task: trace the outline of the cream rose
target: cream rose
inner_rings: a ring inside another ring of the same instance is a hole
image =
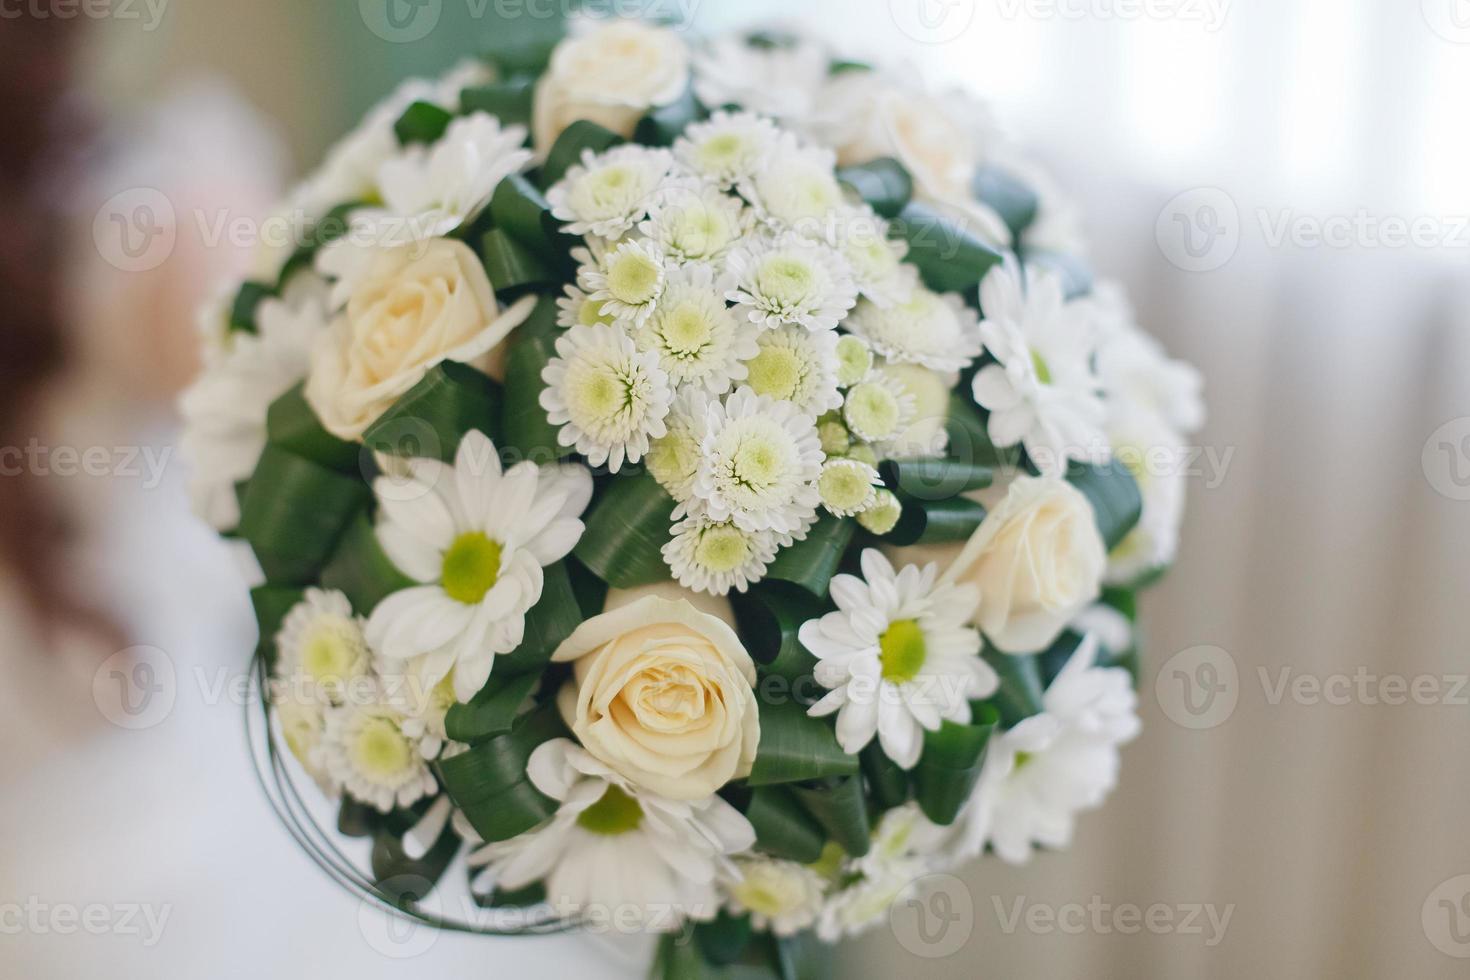
[[[547,71],[536,85],[532,125],[535,148],[543,156],[563,130],[579,118],[591,121],[625,137],[631,137],[637,122],[653,107],[668,105],[682,96],[689,82],[689,52],[684,42],[674,31],[629,21],[615,21],[564,41],[555,48]]]
[[[1104,543],[1097,529],[1092,507],[1082,492],[1060,478],[1018,477],[1011,485],[1004,499],[989,513],[941,578],[941,582],[969,582],[980,588],[981,600],[975,623],[996,648],[1011,654],[1033,653],[1049,647],[1065,626],[1098,596],[1107,561]]]
[[[559,704],[575,735],[592,755],[637,785],[672,799],[704,800],[731,780],[750,774],[760,736],[753,661],[730,626],[683,599],[673,600],[650,594],[583,623],[554,653],[555,662],[574,662],[574,679],[561,691]]]
[[[482,264],[463,242],[433,239],[410,245],[375,249],[351,284],[345,307],[314,346],[304,396],[329,433],[353,442],[430,369],[446,359],[483,367],[493,349],[528,316],[535,299],[527,297],[501,312]]]

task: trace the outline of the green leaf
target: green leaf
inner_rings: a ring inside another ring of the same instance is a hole
[[[297,588],[264,585],[251,589],[250,596],[258,627],[257,653],[265,658],[268,669],[273,667],[277,651],[275,639],[286,616],[304,597],[304,590]]]
[[[292,254],[283,265],[277,283],[277,290],[283,289],[297,271],[311,266],[315,255],[322,247],[344,236],[350,228],[350,215],[365,205],[362,201],[339,203],[310,226]]]
[[[343,535],[321,574],[321,583],[324,588],[339,590],[346,595],[355,612],[364,616],[369,615],[379,602],[391,594],[418,584],[396,568],[381,547],[372,522],[364,511],[357,516]]]
[[[565,267],[570,264],[569,251],[580,239],[560,233],[560,223],[552,216],[549,204],[539,190],[522,175],[514,174],[504,179],[497,187],[490,204],[489,211],[494,226],[501,229],[551,267]]]
[[[861,766],[878,811],[885,811],[896,807],[907,801],[909,794],[909,775],[895,763],[883,752],[879,743],[875,739],[860,754]]]
[[[948,458],[973,466],[990,468],[1005,473],[1012,473],[1019,467],[1021,455],[1018,447],[998,448],[991,441],[985,419],[966,393],[956,392],[952,395],[946,427],[949,441]]]
[[[918,500],[944,500],[990,486],[994,477],[994,467],[974,460],[955,457],[951,458],[925,458],[885,461],[879,466],[880,473],[888,486]]]
[[[977,170],[972,181],[972,189],[976,197],[994,209],[1005,221],[1015,240],[1019,241],[1026,230],[1035,220],[1039,206],[1039,199],[1034,191],[1011,173],[992,165],[985,165]]]
[[[1098,528],[1108,550],[1117,546],[1138,523],[1142,510],[1142,497],[1136,481],[1126,467],[1115,459],[1101,466],[1074,464],[1068,469],[1067,480],[1086,496],[1092,506]]]
[[[370,490],[361,480],[348,477],[268,444],[243,494],[238,535],[250,544],[270,585],[312,585],[349,523],[370,498]]]
[[[936,291],[969,293],[976,288],[989,270],[1003,260],[1003,253],[964,228],[954,219],[942,215],[929,206],[911,201],[899,216],[894,229],[909,242],[908,260],[918,268],[925,285]]]
[[[867,854],[871,845],[871,829],[865,803],[862,776],[852,776],[811,784],[793,786],[792,793],[823,828],[831,839],[837,841],[853,858]]]
[[[896,494],[902,507],[900,519],[893,529],[884,537],[885,542],[899,546],[967,541],[984,519],[987,510],[980,504],[965,497],[937,500],[923,500],[900,492]]]
[[[446,733],[451,740],[468,744],[475,744],[510,731],[519,710],[541,679],[534,673],[507,675],[496,669],[483,689],[469,703],[457,703],[450,707],[445,719]]]
[[[563,277],[552,269],[530,249],[512,237],[502,228],[493,228],[482,237],[481,253],[488,277],[498,294],[505,298],[507,293],[513,295],[531,288],[547,288],[561,284]]]
[[[796,584],[816,596],[825,598],[832,578],[837,572],[843,557],[854,536],[856,525],[851,519],[839,518],[824,512],[804,540],[780,551],[768,569],[766,578]]]
[[[595,123],[585,120],[577,120],[565,129],[558,137],[547,155],[546,161],[541,170],[540,183],[543,190],[550,188],[562,178],[570,167],[580,163],[584,149],[599,153],[624,142],[622,137]]]
[[[231,330],[253,333],[258,332],[255,319],[258,306],[263,300],[276,296],[272,286],[258,282],[248,281],[242,284],[231,305],[228,322]]]
[[[409,857],[405,851],[401,837],[381,829],[375,837],[371,857],[371,863],[376,889],[386,899],[401,908],[407,907],[423,900],[431,889],[439,880],[460,849],[462,841],[447,825],[429,851],[417,859]]]
[[[999,710],[986,705],[972,724],[965,725],[944,721],[938,731],[925,732],[923,753],[913,773],[916,800],[927,817],[935,823],[944,826],[951,824],[969,798],[980,776],[986,746],[1000,719]]]
[[[756,789],[744,814],[755,829],[758,849],[774,856],[807,864],[818,861],[827,839],[821,827],[786,787],[769,786]]]
[[[267,410],[267,438],[269,442],[295,455],[348,474],[358,474],[361,446],[337,438],[326,431],[304,397],[304,381],[275,400]]]
[[[536,906],[546,902],[547,896],[544,882],[535,882],[520,889],[508,890],[497,888],[488,896],[472,893],[475,903],[482,908],[524,908]]]
[[[428,102],[418,101],[411,104],[394,124],[394,131],[401,145],[407,146],[414,143],[429,144],[437,142],[442,136],[454,117],[450,112],[439,106]]]
[[[566,736],[566,731],[554,704],[549,704],[515,719],[511,731],[473,746],[467,751],[436,763],[441,783],[457,807],[462,810],[478,834],[486,841],[506,840],[536,826],[555,812],[556,803],[533,786],[526,774],[529,757],[536,747],[553,738]]]
[[[1044,688],[1036,655],[1010,655],[994,649],[987,644],[981,656],[997,671],[1000,682],[999,690],[986,702],[996,708],[1005,727],[1013,727],[1016,723],[1041,711]]]
[[[740,960],[750,943],[752,935],[752,923],[749,915],[734,915],[722,909],[714,920],[697,923],[694,927],[693,936],[705,961],[718,966],[730,965]]]
[[[351,838],[362,838],[374,835],[382,822],[382,815],[373,807],[356,800],[350,796],[344,796],[340,805],[337,826],[340,833]]]
[[[514,652],[496,657],[494,669],[496,674],[530,673],[538,677],[555,651],[585,619],[565,563],[559,562],[543,569],[544,583],[541,597],[526,615],[523,640]]]
[[[858,772],[858,759],[842,751],[831,726],[825,719],[810,717],[803,705],[789,699],[774,703],[762,701],[758,706],[761,732],[756,759],[747,783],[754,787],[772,784],[798,782],[837,776],[849,776]]]
[[[667,580],[672,576],[660,550],[670,539],[671,516],[677,505],[652,476],[645,473],[635,476],[621,475],[608,482],[602,496],[593,505],[585,518],[586,529],[574,552],[580,562],[614,588],[625,589]]]
[[[460,109],[462,114],[467,115],[478,112],[485,112],[497,117],[504,126],[515,125],[530,126],[533,108],[534,79],[520,78],[490,84],[465,88],[461,93]]]
[[[470,431],[482,431],[494,441],[498,432],[503,396],[500,386],[482,372],[465,364],[446,361],[435,366],[363,433],[364,446],[374,451],[403,457],[436,458],[447,462],[453,460],[463,436]]]
[[[687,88],[678,99],[666,106],[655,108],[639,121],[634,134],[634,143],[651,146],[671,146],[690,124],[706,119],[708,113],[696,98],[691,88]]]
[[[894,158],[882,157],[861,165],[838,168],[837,178],[856,193],[882,217],[890,219],[896,218],[910,202],[913,192],[913,181],[907,170]]]
[[[559,445],[557,438],[558,427],[549,423],[546,410],[540,405],[539,398],[545,387],[541,375],[549,361],[556,356],[555,341],[560,333],[556,326],[556,307],[554,298],[547,296],[539,300],[527,321],[513,333],[507,361],[505,394],[503,400],[501,449],[543,465],[571,455],[571,448]]]
[[[767,580],[755,586],[743,594],[734,594],[730,597],[742,641],[763,674],[779,677],[794,683],[806,682],[812,678],[816,658],[801,645],[798,634],[801,627],[807,621],[818,618],[831,608],[829,603],[800,588],[784,582]]]

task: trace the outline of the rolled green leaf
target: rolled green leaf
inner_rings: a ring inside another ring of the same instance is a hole
[[[763,674],[773,675],[794,682],[811,679],[816,660],[800,643],[798,633],[804,622],[818,618],[830,609],[829,604],[800,588],[778,581],[765,581],[751,588],[747,593],[730,596],[742,640]]]
[[[468,365],[445,361],[431,369],[363,434],[364,446],[373,451],[399,456],[436,458],[446,462],[453,460],[463,436],[470,431],[482,431],[494,441],[498,435],[503,398],[500,386],[482,372]]]
[[[980,504],[965,497],[937,500],[920,500],[901,492],[897,494],[903,510],[898,522],[885,538],[888,543],[900,546],[943,543],[968,540],[984,519],[987,510]]]
[[[485,112],[497,117],[504,126],[515,125],[529,126],[533,112],[534,79],[520,78],[501,82],[464,88],[461,92],[460,107],[461,113],[466,115],[478,112]]]
[[[961,226],[955,219],[942,215],[929,206],[911,201],[899,216],[894,230],[909,242],[908,260],[918,268],[925,285],[936,291],[969,293],[976,288],[989,270],[1003,260],[1003,253]]]
[[[758,849],[774,856],[807,864],[813,863],[820,858],[827,839],[824,830],[786,787],[770,786],[756,789],[744,814],[755,829]]]
[[[777,703],[760,702],[759,709],[761,735],[756,759],[747,783],[752,787],[853,775],[858,771],[858,759],[842,751],[831,726],[826,719],[810,717],[803,705],[788,699]]]
[[[856,527],[854,521],[824,513],[809,531],[805,539],[779,552],[767,571],[766,578],[793,583],[819,597],[827,596],[831,579],[837,572],[843,557],[852,540]]]
[[[918,500],[944,500],[990,486],[994,478],[994,467],[975,460],[956,458],[926,458],[884,461],[879,467],[880,473],[888,486]]]
[[[231,304],[228,323],[231,330],[252,333],[257,332],[255,317],[258,306],[263,300],[274,296],[275,292],[272,286],[258,282],[248,281],[242,284]]]
[[[277,652],[275,638],[285,617],[304,597],[303,589],[265,585],[254,588],[250,591],[251,603],[257,620],[258,630],[257,654],[265,658],[268,669],[273,667]]]
[[[489,280],[502,298],[518,295],[532,288],[547,288],[562,283],[563,276],[552,269],[534,252],[509,235],[504,228],[493,228],[482,237],[480,250]]]
[[[336,438],[326,431],[304,398],[304,382],[297,385],[275,400],[267,410],[267,437],[269,442],[295,455],[344,473],[357,475],[361,446]]]
[[[407,146],[411,144],[431,144],[438,141],[454,118],[452,114],[440,106],[428,102],[418,101],[411,104],[402,114],[394,124],[394,131],[401,145]]]
[[[462,753],[440,761],[437,768],[443,788],[485,841],[507,840],[536,826],[555,812],[556,803],[533,786],[526,774],[529,757],[536,747],[553,738],[565,736],[567,732],[553,703],[517,717],[510,732],[482,742]]]
[[[927,818],[943,827],[951,824],[969,798],[980,776],[986,746],[999,721],[1000,714],[994,707],[986,706],[970,725],[943,722],[939,730],[925,733],[923,753],[913,772],[915,797]]]
[[[494,673],[502,675],[525,673],[538,677],[555,651],[583,621],[584,613],[574,589],[565,563],[559,562],[544,569],[544,583],[541,597],[526,615],[523,639],[515,651],[495,658]]]
[[[486,685],[469,703],[457,703],[449,708],[445,720],[446,733],[450,739],[472,745],[509,732],[520,709],[540,679],[535,673],[507,674],[499,670],[498,663]]]
[[[1142,499],[1138,484],[1126,467],[1115,459],[1101,466],[1074,464],[1068,468],[1067,480],[1087,497],[1092,506],[1099,531],[1109,551],[1118,545],[1136,525],[1141,517]]]
[[[691,88],[687,88],[677,100],[668,105],[655,108],[640,120],[635,130],[634,141],[642,145],[655,146],[671,146],[690,124],[706,118],[708,114],[695,96]]]
[[[405,852],[401,837],[382,830],[377,833],[371,855],[371,863],[376,889],[386,899],[399,907],[406,907],[423,900],[432,886],[437,883],[460,849],[462,841],[447,826],[426,854],[419,858],[411,858]]]
[[[971,183],[975,196],[996,211],[1007,224],[1015,240],[1019,241],[1024,233],[1035,220],[1039,206],[1039,199],[1034,191],[1011,173],[991,164],[978,168]]]
[[[706,961],[717,966],[725,966],[738,962],[745,953],[752,937],[752,923],[749,915],[735,915],[722,909],[714,920],[695,924],[693,935],[701,953]]]
[[[583,151],[588,150],[599,153],[624,142],[622,137],[595,123],[585,120],[576,120],[558,136],[547,156],[546,162],[541,169],[540,186],[544,190],[557,183],[571,166],[580,163]]]
[[[793,786],[792,793],[822,827],[830,838],[838,843],[853,857],[865,855],[871,847],[871,829],[867,812],[861,776],[852,776]]]
[[[996,708],[1006,728],[1013,727],[1016,723],[1041,711],[1044,688],[1038,658],[1034,655],[1009,655],[994,649],[987,644],[981,656],[996,670],[1000,683],[999,690],[986,702]]]
[[[322,570],[321,583],[324,588],[339,590],[345,594],[357,614],[367,616],[387,595],[419,584],[398,570],[381,548],[372,522],[363,511],[353,521],[341,538],[331,558]]]
[[[1100,601],[1116,610],[1126,617],[1131,623],[1137,620],[1137,597],[1138,588],[1134,586],[1127,587],[1108,587],[1104,588]]]
[[[344,796],[340,806],[337,824],[339,832],[348,837],[355,838],[362,838],[374,835],[382,822],[382,816],[374,807],[360,802],[350,796]]]
[[[909,776],[883,752],[879,743],[875,740],[860,752],[861,768],[878,811],[885,811],[896,807],[907,801],[909,794]]]
[[[534,882],[520,889],[508,890],[497,888],[488,896],[471,892],[478,907],[485,908],[524,908],[536,906],[546,902],[547,897],[544,882]]]
[[[507,361],[505,393],[503,399],[501,448],[508,453],[543,465],[571,455],[571,448],[559,445],[557,438],[558,428],[549,422],[546,410],[540,405],[539,398],[545,387],[541,375],[549,361],[556,356],[555,341],[560,333],[556,326],[556,306],[553,297],[547,296],[539,300],[528,320],[513,333]]]
[[[371,494],[366,484],[268,444],[243,494],[238,535],[250,544],[270,585],[312,585],[351,520],[367,503]]]
[[[882,217],[891,219],[897,217],[910,202],[913,192],[913,181],[907,170],[896,159],[883,157],[861,165],[838,168],[837,178],[854,191]]]
[[[539,190],[522,175],[514,174],[501,181],[492,198],[489,210],[494,226],[502,229],[549,266],[555,268],[564,268],[570,263],[569,250],[579,239],[561,233],[559,222],[552,216],[549,204]]]
[[[652,476],[645,473],[635,477],[625,475],[612,479],[585,518],[586,529],[574,552],[578,560],[613,588],[625,589],[667,580],[672,576],[660,550],[670,539],[670,529],[675,503]]]

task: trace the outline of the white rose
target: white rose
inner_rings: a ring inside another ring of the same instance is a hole
[[[730,625],[687,602],[648,595],[583,623],[554,653],[554,662],[575,662],[574,679],[561,692],[559,706],[580,743],[595,757],[637,785],[674,800],[704,800],[733,779],[750,774],[760,737],[753,662]]]
[[[1049,647],[1066,625],[1098,596],[1108,560],[1091,505],[1081,492],[1060,478],[1017,477],[1004,498],[988,515],[941,578],[941,582],[969,582],[980,588],[981,602],[974,622],[997,649],[1014,654],[1033,653]]]
[[[501,313],[481,262],[464,243],[445,239],[434,239],[411,245],[374,249],[352,279],[345,306],[313,349],[305,396],[326,429],[341,439],[360,440],[362,433],[432,368],[445,360],[474,364],[482,361],[528,315],[535,300],[528,296]]]
[[[689,77],[689,52],[683,40],[673,31],[630,21],[615,21],[561,42],[553,52],[548,69],[536,85],[532,126],[535,149],[543,156],[563,130],[576,120],[590,120],[625,137],[631,137],[637,122],[652,108],[673,103],[685,92]]]

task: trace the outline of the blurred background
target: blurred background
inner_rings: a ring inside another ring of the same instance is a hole
[[[1146,326],[1205,373],[1210,408],[1178,566],[1144,601],[1143,737],[1126,750],[1122,785],[1104,810],[1083,818],[1074,848],[1015,869],[990,859],[939,885],[946,901],[910,910],[843,951],[843,975],[857,977],[1464,977],[1470,949],[1470,397],[1470,4],[1462,0],[808,0],[804,2],[627,1],[614,10],[653,10],[698,33],[770,17],[795,18],[859,57],[901,58],[937,85],[961,84],[988,98],[1000,123],[1074,195],[1096,269],[1127,284]],[[253,784],[236,693],[254,642],[254,624],[231,552],[187,513],[173,404],[195,363],[192,311],[221,277],[250,268],[253,227],[290,182],[399,79],[548,27],[554,0],[121,1],[0,6],[0,91],[34,93],[0,106],[0,447],[0,659],[9,674],[0,695],[0,976],[28,977],[442,976],[515,969],[555,946],[568,972],[595,978],[606,957],[638,955],[587,940],[386,939],[288,842]],[[128,683],[164,694],[141,707],[117,696]],[[386,3],[428,30],[393,28]],[[115,228],[120,199],[139,223]],[[66,920],[50,910],[102,909]]]

